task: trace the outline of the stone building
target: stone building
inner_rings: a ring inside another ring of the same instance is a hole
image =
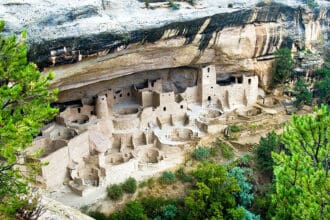
[[[92,104],[73,105],[68,107],[58,115],[55,121],[42,131],[42,136],[37,138],[34,142],[33,150],[43,149],[46,151],[39,161],[48,162],[48,166],[43,166],[40,175],[40,180],[49,188],[55,188],[65,183],[77,194],[83,196],[99,186],[111,183],[123,181],[129,176],[147,170],[152,170],[156,172],[166,169],[177,163],[186,142],[209,132],[220,132],[229,118],[225,115],[237,108],[253,105],[257,100],[258,92],[258,77],[252,74],[232,73],[225,77],[218,73],[213,65],[199,67],[196,84],[185,88],[180,92],[172,90],[165,78],[161,76],[157,79],[146,79],[145,83],[137,85],[128,83],[126,86],[118,88],[109,87],[95,96]]]

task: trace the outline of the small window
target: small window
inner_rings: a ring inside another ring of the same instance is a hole
[[[127,96],[130,96],[130,93],[127,93]]]
[[[210,88],[213,89],[213,86]]]
[[[116,96],[114,96],[114,99],[116,99]]]
[[[122,97],[122,94],[121,94],[118,96]]]
[[[79,114],[80,112],[81,114],[81,109],[80,108],[77,109]]]
[[[209,75],[207,75],[207,78],[209,78]]]
[[[106,97],[108,97],[108,94],[105,94]]]
[[[107,90],[112,91],[112,89],[110,88]]]
[[[183,109],[183,105],[180,105],[180,108]]]
[[[104,98],[102,98],[102,101],[104,101]]]
[[[210,68],[209,67],[207,68],[208,72],[210,72]]]
[[[154,87],[154,82],[151,82],[151,87]]]
[[[166,107],[163,107],[163,111],[166,111]]]
[[[211,96],[208,96],[208,101],[211,101]]]
[[[90,114],[93,115],[94,115],[94,111],[90,111]]]
[[[248,79],[248,84],[251,84],[251,79]]]

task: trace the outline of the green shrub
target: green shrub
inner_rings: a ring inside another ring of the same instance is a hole
[[[174,2],[173,0],[169,0],[168,3],[169,7],[173,10],[178,10],[180,8],[180,4]]]
[[[210,155],[211,157],[215,157],[219,155],[218,152],[219,154],[219,148],[218,148],[214,146],[210,148]]]
[[[231,132],[237,132],[241,131],[241,127],[237,125],[233,124],[235,125],[231,125],[230,128]]]
[[[154,186],[155,182],[153,178],[149,178],[147,181],[147,184],[148,188],[152,188]]]
[[[167,215],[165,216],[170,216],[173,211],[172,207],[168,206],[172,206],[176,207],[176,201],[173,199],[165,199],[161,197],[157,197],[149,196],[148,197],[144,197],[139,200],[139,203],[143,206],[144,210],[144,212],[149,218],[150,219],[154,219],[158,218],[163,219],[171,219],[169,218],[162,218],[162,216]]]
[[[126,204],[124,212],[125,212],[124,217],[125,220],[146,220],[148,219],[146,215],[144,214],[144,210],[141,204],[135,201],[131,201]]]
[[[314,0],[305,0],[306,2],[306,3],[310,9],[313,9],[319,6],[317,2]]]
[[[159,181],[161,184],[165,184],[167,185],[171,184],[175,182],[176,178],[173,172],[169,171],[165,171],[159,179]]]
[[[122,185],[122,189],[127,193],[135,193],[135,192],[137,188],[137,182],[133,177],[129,177]]]
[[[198,147],[200,148],[195,149],[193,153],[194,160],[195,159],[199,161],[202,161],[207,160],[210,154],[210,148],[202,147]]]
[[[106,220],[108,219],[106,215],[98,211],[91,211],[93,212],[89,212],[88,215],[95,219],[100,220]]]
[[[141,182],[140,182],[138,186],[140,187],[138,188],[143,188],[147,186],[148,185],[146,180],[145,180]]]
[[[175,172],[177,178],[182,182],[184,183],[186,182],[190,182],[192,181],[192,177],[189,175],[185,173],[184,168],[185,167],[180,167],[176,172],[176,174]]]
[[[238,158],[237,162],[237,166],[242,167],[250,167],[250,163],[252,159],[250,155],[248,154],[246,154],[244,155],[239,158]]]
[[[162,207],[162,208],[164,219],[174,219],[174,218],[176,215],[177,211],[177,207],[175,205],[171,204],[167,205]]]
[[[304,79],[298,79],[294,86],[294,96],[296,99],[294,102],[295,107],[300,108],[301,108],[303,104],[311,105],[313,97],[312,98],[312,93],[309,91],[308,86]]]
[[[234,152],[232,148],[227,144],[220,139],[218,138],[216,142],[216,146],[219,147],[222,155],[225,159],[232,159],[234,156]]]
[[[107,187],[107,189],[108,197],[113,200],[119,200],[123,195],[123,190],[121,186],[117,184],[114,184]]]

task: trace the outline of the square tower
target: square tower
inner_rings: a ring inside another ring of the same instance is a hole
[[[208,105],[216,103],[216,98],[217,98],[215,93],[216,89],[215,90],[216,80],[216,73],[215,66],[213,65],[210,65],[200,68],[199,75],[199,83],[200,101],[202,106],[208,106]]]

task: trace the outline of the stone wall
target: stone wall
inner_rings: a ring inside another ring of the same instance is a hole
[[[64,183],[66,178],[68,178],[68,173],[67,168],[69,161],[68,147],[64,147],[60,149],[45,157],[41,159],[41,162],[45,162],[45,163],[49,164],[45,166],[42,166],[41,170],[43,179],[44,179],[46,186],[50,188],[54,187],[58,187]]]

